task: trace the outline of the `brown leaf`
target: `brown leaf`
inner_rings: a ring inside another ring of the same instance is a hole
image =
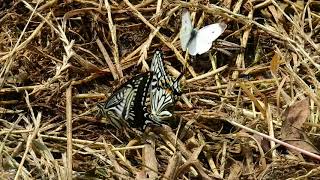
[[[319,153],[319,152],[308,140],[307,142],[307,137],[303,136],[302,127],[303,124],[307,119],[310,114],[309,102],[309,98],[307,98],[303,100],[298,102],[286,109],[284,113],[284,121],[282,125],[281,132],[281,138],[287,142],[288,143],[294,146],[305,150],[314,153]]]
[[[266,139],[261,136],[254,134],[253,136],[256,140],[259,145],[260,143],[260,145],[264,152],[268,152],[270,149],[270,141]]]
[[[301,128],[303,124],[307,119],[310,113],[309,102],[309,98],[307,98],[303,100],[298,102],[286,109],[283,116],[284,118],[284,122],[282,123],[281,134],[281,138],[284,139],[300,139],[301,135],[300,134]]]
[[[271,62],[270,63],[270,69],[273,74],[276,75],[278,74],[278,71],[280,63],[281,62],[280,55],[276,53],[272,58]]]
[[[230,173],[227,179],[230,180],[240,179],[241,173],[242,175],[243,166],[242,162],[238,161],[233,161],[235,162],[231,165],[230,172]]]
[[[316,153],[314,154],[319,154],[319,150],[309,142],[306,142],[308,141],[297,139],[299,140],[293,140],[285,141],[288,143],[294,146],[305,150],[309,152]],[[293,152],[295,152],[294,150]]]

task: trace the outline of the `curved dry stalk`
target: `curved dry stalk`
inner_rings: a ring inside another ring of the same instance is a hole
[[[294,146],[279,140],[275,138],[269,136],[265,134],[259,132],[247,127],[240,124],[230,119],[226,119],[226,121],[227,121],[235,126],[239,127],[245,130],[258,135],[271,141],[275,141],[274,142],[296,151],[301,152],[301,153],[316,159],[319,160],[320,160],[320,156],[313,153],[309,152],[305,150]]]

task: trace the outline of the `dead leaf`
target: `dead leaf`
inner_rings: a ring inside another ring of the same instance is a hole
[[[314,154],[319,154],[319,150],[311,143],[301,139],[296,139],[298,140],[291,140],[285,141],[288,143],[294,146],[305,150],[309,152],[316,153]],[[294,152],[296,152],[295,150]]]
[[[310,113],[309,102],[309,98],[307,98],[303,100],[298,102],[291,106],[286,109],[283,115],[284,119],[284,122],[282,123],[281,134],[281,138],[284,139],[300,139],[301,135],[301,133],[300,132],[303,124],[307,119]]]
[[[233,161],[235,162],[231,165],[230,172],[230,173],[227,179],[229,180],[233,180],[240,179],[240,177],[242,173],[243,166],[242,162],[238,161]]]
[[[276,53],[275,53],[273,57],[272,58],[271,62],[270,63],[270,69],[273,74],[276,75],[278,74],[278,71],[281,59],[280,60],[280,55]]]
[[[313,153],[319,153],[319,152],[306,137],[302,135],[304,134],[302,130],[303,123],[307,120],[309,115],[310,115],[309,98],[307,98],[303,100],[298,102],[286,109],[283,116],[284,117],[284,121],[282,125],[281,132],[281,139],[292,145]]]
[[[261,136],[254,134],[253,136],[256,140],[259,145],[260,143],[260,145],[264,152],[268,152],[270,149],[270,141],[269,141]]]

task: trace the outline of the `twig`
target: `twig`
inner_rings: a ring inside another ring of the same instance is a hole
[[[90,145],[95,146],[93,145],[100,147],[104,147],[105,145],[105,143],[92,141],[78,139],[74,139],[73,137],[72,142],[75,143],[84,144],[88,146]],[[141,145],[137,146],[124,147],[116,148],[112,147],[111,151],[118,151],[129,150],[140,149],[144,148],[144,145]],[[41,134],[39,135],[43,138],[45,138],[54,140],[65,141],[66,143],[67,139],[68,138],[62,137],[52,136]],[[108,144],[106,145],[110,145],[112,144]]]
[[[101,41],[98,37],[96,40],[96,42],[99,48],[102,53],[107,64],[112,75],[115,80],[119,79],[118,74],[117,74],[113,63],[110,58],[110,57]]]
[[[117,71],[120,79],[121,77],[122,79],[123,75],[119,60],[119,52],[117,43],[116,28],[114,24],[113,23],[111,13],[111,8],[109,4],[108,0],[105,0],[105,6],[107,10],[108,18],[108,23],[111,35],[112,41],[114,45],[113,51],[114,59]]]
[[[102,93],[95,93],[93,94],[78,94],[73,96],[74,99],[87,99],[85,98],[92,99],[104,99],[106,98],[106,94]]]
[[[67,138],[67,178],[68,180],[72,180],[72,85],[68,87],[66,91],[66,116]]]
[[[154,179],[158,178],[158,165],[156,157],[155,142],[155,140],[148,137],[147,142],[150,142],[151,140],[151,144],[147,143],[143,146],[145,146],[142,150],[143,160],[144,168],[145,173],[146,171],[147,177],[151,178],[149,179]],[[152,136],[147,136],[150,137]]]
[[[227,146],[227,142],[223,142],[223,145],[221,150],[222,152],[221,160],[220,173],[220,177],[223,178],[224,176],[225,167],[226,163],[226,156]]]
[[[176,152],[170,159],[164,175],[164,178],[170,180],[171,178],[172,180],[174,176],[175,177],[176,172],[180,165],[182,160],[181,154],[180,152]]]
[[[186,83],[191,83],[191,82],[200,80],[210,76],[212,76],[224,70],[228,67],[228,65],[224,65],[226,66],[223,66],[217,69],[213,70],[209,72],[195,77],[187,80],[186,79]]]
[[[23,165],[27,157],[28,152],[31,147],[32,139],[33,141],[36,137],[38,133],[40,125],[41,117],[42,113],[40,111],[37,115],[37,117],[34,116],[32,107],[31,106],[29,99],[29,96],[27,92],[25,90],[26,96],[25,100],[31,113],[31,118],[33,121],[34,130],[31,135],[30,133],[27,139],[26,146],[25,150],[18,168],[14,179],[17,180],[19,179],[20,173],[23,168]],[[32,127],[33,126],[29,127],[32,128]]]
[[[269,136],[273,138],[275,137],[274,134],[274,130],[271,109],[270,110],[270,106],[267,102],[266,113],[266,118],[268,126]],[[275,142],[274,141],[270,141],[270,147],[272,150],[272,159],[275,160],[276,160]]]
[[[158,14],[160,12],[162,4],[162,0],[158,0],[157,3],[156,14]]]
[[[264,79],[260,80],[250,81],[240,82],[242,81],[238,82],[234,82],[234,87],[240,87],[240,84],[243,83],[244,85],[253,84],[271,83],[274,83],[275,81],[275,79]],[[231,82],[229,82],[229,83],[218,86],[213,86],[205,87],[202,89],[209,91],[211,91],[221,89],[225,89],[229,87]]]
[[[240,124],[228,118],[224,119],[233,125],[241,128],[247,131],[258,135],[271,141],[273,141],[288,148],[295,150],[313,158],[320,160],[320,156],[315,154],[311,152],[309,152],[305,150],[294,146],[290,144],[284,142],[275,138],[273,138],[265,134],[259,132],[247,127]]]
[[[148,50],[151,45],[152,41],[154,37],[158,32],[160,28],[160,27],[161,26],[157,27],[155,31],[151,32],[147,40],[144,42],[140,52],[140,57],[138,61],[138,64],[143,63],[143,67],[144,69],[149,70],[148,65],[145,60],[146,59],[148,54],[147,55]]]

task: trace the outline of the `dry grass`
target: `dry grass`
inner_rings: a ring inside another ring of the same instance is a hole
[[[162,0],[129,1],[107,0],[75,0],[53,1],[1,0],[0,5],[0,94],[1,158],[0,179],[86,179],[90,178],[115,179],[158,179],[193,179],[197,176],[206,179],[218,178],[229,179],[297,179],[320,178],[319,156],[310,153],[320,153],[306,149],[303,154],[287,150],[278,144],[287,145],[273,139],[281,137],[282,114],[286,108],[301,99],[310,98],[310,115],[303,130],[315,147],[319,147],[319,86],[320,54],[319,41],[320,3],[315,1],[238,0],[221,0],[209,5],[207,0],[186,2]],[[184,94],[177,103],[170,126],[158,127],[149,130],[141,137],[126,135],[96,117],[96,103],[105,101],[114,88],[126,79],[148,69],[154,49],[162,49],[165,55],[166,69],[174,76],[178,76],[184,65],[190,57],[181,50],[178,37],[182,8],[189,8],[197,28],[215,22],[225,22],[229,27],[214,45],[210,53],[200,56],[190,65],[183,84]],[[262,138],[255,131],[270,135]]]

